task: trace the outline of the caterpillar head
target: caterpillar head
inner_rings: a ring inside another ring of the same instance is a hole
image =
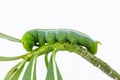
[[[22,40],[22,44],[25,50],[30,51],[31,51],[34,45],[35,40],[34,42],[35,39],[34,38],[30,33],[26,32],[23,36],[21,42]]]

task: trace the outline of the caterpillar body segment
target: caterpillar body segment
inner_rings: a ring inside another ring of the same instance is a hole
[[[37,37],[39,45],[44,45],[46,43],[45,36],[45,31],[43,30],[39,30],[41,31],[36,31],[38,36]]]
[[[65,43],[67,41],[66,36],[67,38],[67,34],[65,30],[57,30],[56,33],[56,40],[61,43]]]

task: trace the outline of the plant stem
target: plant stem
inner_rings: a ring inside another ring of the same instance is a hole
[[[120,74],[118,73],[107,64],[107,63],[93,55],[92,55],[86,50],[82,48],[80,49],[83,51],[80,52],[76,51],[77,54],[81,56],[89,62],[101,70],[109,76],[115,80],[120,80]]]
[[[23,58],[25,61],[29,61],[30,60],[32,56],[38,54],[36,55],[40,56],[47,53],[47,54],[55,50],[56,49],[58,51],[66,51],[64,50],[71,52],[73,52],[79,55],[95,66],[101,70],[109,76],[115,80],[120,80],[120,74],[109,66],[107,63],[98,58],[94,55],[92,54],[85,48],[80,45],[73,44],[67,43],[62,43],[64,44],[58,43],[54,43],[56,44],[47,44],[43,45],[36,49],[24,55],[13,57],[8,57],[0,56],[0,61],[8,61],[17,60]]]
[[[85,59],[86,59],[86,60],[101,70],[109,76],[115,80],[120,80],[120,74],[110,67],[108,64],[95,56],[95,55],[90,54],[90,52],[88,50],[82,47],[80,47],[79,45],[65,45],[68,46],[68,48],[70,48],[70,49],[67,49],[76,53]],[[71,48],[73,48],[71,49]],[[74,50],[74,49],[76,49]]]
[[[70,52],[74,52],[82,57],[95,66],[101,70],[109,76],[115,80],[120,80],[120,74],[113,69],[106,63],[100,59],[96,57],[96,56],[91,54],[88,50],[83,47],[79,45],[76,45],[68,43],[60,44],[61,43],[56,43],[52,45],[48,44],[44,45],[34,51],[38,51],[35,53],[38,53],[39,56],[43,54],[48,53],[54,50],[55,49],[59,50],[57,51],[62,51],[66,50]]]

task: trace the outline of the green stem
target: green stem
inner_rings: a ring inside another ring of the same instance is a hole
[[[76,45],[68,43],[60,44],[61,43],[56,43],[52,45],[48,44],[44,45],[39,48],[35,50],[33,50],[37,53],[38,53],[39,56],[43,54],[48,53],[54,50],[55,49],[59,50],[57,51],[62,51],[66,50],[70,52],[74,52],[82,57],[95,66],[101,70],[105,73],[112,78],[116,80],[120,80],[120,74],[118,73],[113,69],[106,63],[100,59],[95,56],[91,54],[90,53],[87,49],[84,48],[79,45]]]
[[[95,66],[101,70],[105,73],[112,78],[116,80],[120,80],[120,74],[113,69],[106,63],[100,59],[95,56],[91,54],[90,53],[87,49],[84,48],[79,45],[76,45],[68,43],[60,44],[61,43],[56,43],[52,45],[48,44],[41,46],[41,47],[34,50],[29,53],[28,53],[24,55],[13,57],[6,57],[0,56],[0,61],[7,61],[16,60],[22,58],[25,60],[29,61],[30,58],[37,53],[39,57],[40,56],[44,54],[49,53],[56,49],[58,50],[56,51],[62,51],[66,50],[70,52],[74,52],[82,57]]]
[[[80,48],[80,49],[75,51],[79,55],[81,56],[89,62],[101,70],[102,70],[103,72],[106,73],[107,75],[114,79],[114,80],[120,80],[120,74],[110,67],[107,63],[93,55],[91,54],[85,49],[84,48]],[[79,51],[79,50],[81,50]],[[80,51],[82,51],[80,52]]]
[[[113,69],[106,63],[100,59],[95,56],[91,54],[90,53],[87,49],[84,48],[79,46],[80,45],[66,45],[69,51],[75,52],[76,53],[82,57],[95,66],[101,70],[109,76],[115,80],[120,80],[120,74]]]

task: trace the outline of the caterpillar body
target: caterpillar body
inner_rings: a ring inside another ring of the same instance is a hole
[[[95,54],[97,51],[97,49],[98,41],[96,41],[92,39],[87,35],[78,31],[74,30],[66,29],[32,29],[34,30],[30,30],[26,32],[23,36],[21,42],[22,40],[22,44],[24,48],[28,51],[31,51],[33,47],[33,46],[37,45],[40,46],[46,44],[44,43],[53,44],[57,42],[62,43],[68,42],[74,44],[79,44],[87,48],[91,54]]]

